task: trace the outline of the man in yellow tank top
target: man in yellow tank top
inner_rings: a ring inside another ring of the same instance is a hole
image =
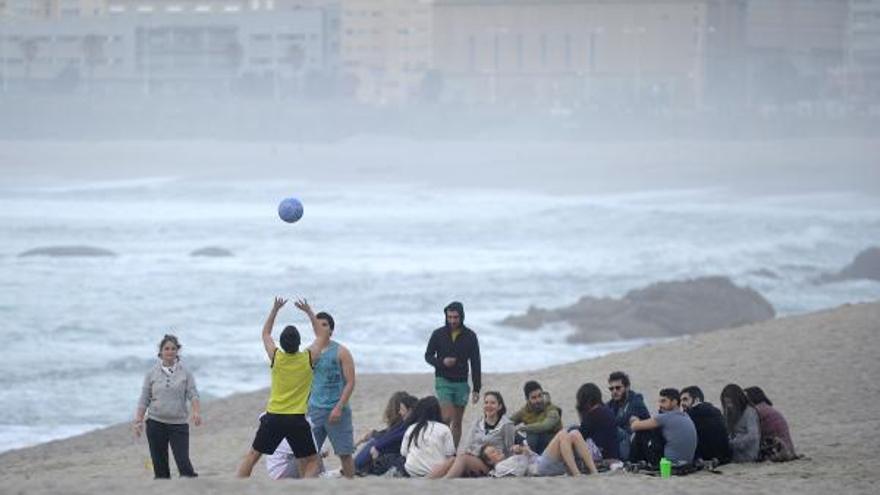
[[[284,328],[279,339],[281,350],[277,347],[271,335],[278,312],[288,300],[276,297],[271,311],[263,327],[262,339],[271,367],[271,389],[265,415],[261,418],[259,427],[252,445],[238,469],[238,477],[249,477],[255,465],[262,455],[271,455],[283,439],[287,439],[299,464],[299,472],[306,478],[317,476],[319,466],[317,452],[310,425],[306,417],[313,376],[313,368],[321,352],[329,341],[329,331],[320,325],[313,311],[305,299],[295,301],[295,306],[309,317],[316,336],[315,341],[308,349],[300,351],[301,338],[295,326],[291,325]]]

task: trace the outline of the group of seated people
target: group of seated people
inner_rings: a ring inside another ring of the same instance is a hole
[[[393,393],[384,412],[384,429],[370,431],[359,440],[354,465],[358,474],[433,478],[578,475],[622,468],[628,465],[657,466],[663,457],[679,468],[709,462],[713,465],[771,460],[784,461],[797,458],[786,421],[759,387],[744,389],[735,384],[726,385],[720,397],[722,411],[706,401],[702,390],[694,385],[682,389],[666,388],[659,391],[658,412],[652,417],[641,394],[632,390],[629,377],[619,370],[608,377],[610,400],[603,402],[602,391],[595,383],[584,383],[576,393],[576,407],[579,423],[564,428],[561,409],[550,401],[550,395],[535,381],[528,381],[523,388],[526,404],[513,414],[509,414],[502,395],[495,390],[483,393],[483,413],[473,423],[463,445],[455,446],[450,428],[443,422],[438,399],[432,395],[419,399],[405,392]],[[266,463],[272,478],[297,477],[294,462],[283,444]]]

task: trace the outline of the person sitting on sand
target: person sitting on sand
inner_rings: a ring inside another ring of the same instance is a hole
[[[274,453],[266,458],[265,464],[269,477],[274,480],[289,479],[297,479],[301,478],[299,468],[299,464],[290,445],[286,439],[283,439],[276,449]],[[319,467],[318,472],[322,474],[325,470],[323,462],[323,458],[328,452],[321,452],[318,463]]]
[[[286,326],[280,336],[280,350],[270,336],[278,313],[288,300],[276,297],[271,311],[262,329],[262,339],[266,353],[270,361],[271,375],[270,395],[266,409],[266,415],[262,417],[252,445],[238,469],[238,477],[249,477],[255,465],[262,455],[272,455],[283,438],[287,439],[299,464],[299,472],[305,478],[316,477],[319,469],[318,452],[306,414],[313,376],[313,367],[330,338],[329,331],[318,320],[312,309],[305,300],[296,301],[294,305],[309,317],[316,336],[315,340],[307,350],[300,351],[300,333],[294,325]]]
[[[400,391],[393,394],[385,408],[384,417],[387,428],[383,430],[370,432],[362,438],[363,445],[355,457],[355,464],[356,472],[361,475],[382,475],[392,466],[402,469],[403,461],[400,451],[403,436],[410,423],[412,412],[418,400],[417,398],[404,391]]]
[[[529,381],[524,384],[523,391],[527,402],[521,409],[512,415],[510,419],[516,426],[517,432],[525,434],[527,443],[533,452],[542,453],[549,443],[562,428],[561,409],[550,402],[549,397],[537,381]]]
[[[732,451],[732,463],[756,462],[759,458],[760,448],[760,426],[758,414],[741,387],[735,384],[729,384],[722,389],[721,400]]]
[[[761,447],[759,456],[760,460],[769,460],[780,462],[792,460],[797,458],[787,422],[782,414],[777,410],[761,388],[754,386],[745,389],[745,394],[758,412],[761,435]]]
[[[588,446],[595,462],[603,461],[607,464],[611,464],[619,459],[619,446],[614,413],[603,403],[601,390],[595,383],[586,383],[579,388],[576,395],[576,407],[580,420],[578,430]]]
[[[437,398],[432,395],[421,399],[417,402],[413,414],[412,423],[407,427],[402,440],[400,454],[406,458],[405,467],[406,473],[412,477],[440,478],[445,475],[451,466],[455,455],[455,447],[451,430],[442,420],[440,404]]]
[[[486,465],[492,468],[489,474],[494,477],[521,476],[543,477],[567,475],[580,477],[581,473],[576,460],[581,459],[590,474],[595,474],[597,470],[588,446],[579,432],[575,430],[570,432],[564,431],[558,432],[550,442],[542,454],[535,453],[526,445],[515,445],[512,449],[512,455],[506,457],[502,450],[491,444],[484,445],[480,452],[480,457]]]
[[[510,455],[516,439],[516,432],[514,424],[506,415],[506,406],[500,392],[494,391],[489,391],[484,394],[483,407],[483,414],[474,421],[467,438],[467,446],[464,451],[458,454],[453,464],[447,473],[445,478],[454,478],[463,476],[474,477],[485,476],[491,470],[481,459],[479,454],[483,447],[490,444],[503,452],[505,456]]]
[[[630,461],[635,462],[643,461],[652,466],[658,466],[661,457],[665,457],[675,466],[690,465],[693,461],[697,443],[697,432],[694,424],[690,417],[679,409],[679,391],[673,388],[664,388],[659,393],[658,403],[660,412],[652,418],[646,419],[640,419],[636,416],[631,417],[630,428],[636,433],[632,443]]]
[[[680,402],[683,409],[691,418],[696,428],[698,441],[694,459],[700,459],[707,461],[714,459],[719,465],[729,463],[731,458],[731,450],[726,426],[722,412],[710,403],[704,401],[704,394],[698,386],[688,386],[680,391]]]
[[[642,395],[632,390],[629,376],[621,371],[616,371],[610,374],[608,381],[611,397],[607,405],[615,415],[615,420],[618,430],[617,434],[619,447],[619,454],[621,459],[629,459],[632,432],[630,428],[630,418],[634,416],[640,419],[650,419],[650,414],[646,406]]]

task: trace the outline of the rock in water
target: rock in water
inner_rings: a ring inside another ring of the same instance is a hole
[[[101,248],[89,246],[50,246],[46,247],[41,247],[25,251],[17,255],[20,257],[43,256],[56,257],[108,257],[117,256],[114,252]]]
[[[835,274],[825,274],[819,278],[819,282],[834,282],[848,280],[866,279],[871,280],[880,281],[880,247],[873,246],[861,251],[852,262]]]
[[[232,252],[226,249],[218,247],[210,246],[195,250],[190,253],[191,256],[208,257],[231,257],[235,255]]]
[[[765,298],[752,289],[738,287],[725,277],[704,277],[691,280],[656,283],[644,288],[630,291],[622,299],[583,297],[572,306],[555,309],[544,309],[531,307],[526,314],[510,316],[500,323],[520,328],[535,329],[546,323],[564,321],[570,323],[577,331],[568,340],[574,342],[592,342],[625,339],[676,336],[753,323],[773,318],[776,311]]]

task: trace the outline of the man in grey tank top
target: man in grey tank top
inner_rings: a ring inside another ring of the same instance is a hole
[[[321,312],[316,315],[317,322],[329,331],[331,339],[314,365],[314,376],[309,401],[308,414],[317,449],[321,450],[325,440],[329,437],[334,452],[340,459],[342,475],[351,479],[355,472],[353,459],[354,447],[352,416],[348,403],[355,385],[355,366],[350,350],[333,339],[335,323],[331,315],[325,312]]]

